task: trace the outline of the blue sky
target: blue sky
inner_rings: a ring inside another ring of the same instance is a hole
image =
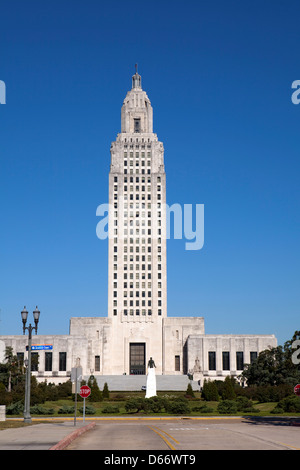
[[[299,169],[300,106],[291,103],[292,82],[300,78],[299,55],[300,32],[299,23],[300,5],[298,1],[204,1],[200,0],[143,2],[55,0],[51,2],[9,0],[1,3],[1,51],[0,77],[6,84],[6,105],[0,105],[0,201],[1,207],[0,256],[0,334],[22,334],[20,312],[25,304],[31,314],[37,304],[41,311],[39,333],[44,334],[68,334],[70,316],[107,316],[107,242],[96,238],[96,207],[108,199],[109,148],[120,129],[120,109],[137,62],[142,82],[154,109],[154,131],[164,144],[168,204],[205,204],[205,242],[202,251],[185,251],[185,240],[169,240],[168,245],[168,316],[205,316],[206,333],[275,334],[282,345],[299,327]]]

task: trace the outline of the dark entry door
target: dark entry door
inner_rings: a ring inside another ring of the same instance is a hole
[[[145,375],[145,343],[130,343],[130,374],[133,375]]]

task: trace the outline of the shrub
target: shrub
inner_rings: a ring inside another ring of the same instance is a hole
[[[72,406],[63,405],[60,409],[59,407],[58,414],[73,414],[75,412],[75,408],[76,407]]]
[[[188,402],[185,398],[180,397],[174,400],[168,401],[165,404],[165,406],[166,412],[174,414],[189,414],[191,410],[190,410]]]
[[[192,408],[192,412],[209,413],[213,413],[214,411],[215,410],[211,407],[209,407],[205,404],[203,404]]]
[[[217,409],[220,414],[233,414],[237,413],[237,405],[236,401],[232,400],[223,400],[218,404],[218,408]]]
[[[260,386],[256,386],[246,387],[244,390],[244,395],[251,399],[259,401],[260,403],[273,402],[278,402],[283,399],[289,396],[293,393],[293,386],[286,384],[282,384],[275,386],[268,385]]]
[[[185,396],[188,398],[195,398],[195,396],[194,392],[190,383],[189,383],[187,387],[186,394]]]
[[[85,414],[88,415],[92,415],[96,413],[96,409],[91,405],[86,405],[85,410]],[[85,408],[81,407],[79,409],[80,413],[83,413],[84,409]]]
[[[111,405],[107,405],[101,409],[102,413],[112,414],[115,413],[119,413],[119,408],[120,407]]]
[[[52,408],[48,408],[41,405],[35,405],[29,409],[31,414],[46,415],[53,415],[55,412],[56,411]]]
[[[147,403],[149,410],[150,411],[154,413],[159,413],[163,411],[163,410],[166,406],[167,400],[161,397],[156,396],[148,399],[146,399],[148,403]]]
[[[24,409],[24,403],[21,401],[19,401],[17,402],[7,406],[6,409],[6,414],[9,415],[18,415],[22,413],[23,413]]]
[[[235,401],[237,406],[237,411],[242,412],[253,412],[258,411],[254,408],[253,403],[253,402],[246,397],[242,396],[238,396]]]
[[[300,413],[300,402],[299,397],[293,396],[289,397],[287,397],[282,400],[280,400],[276,407],[270,412],[274,414],[279,413],[289,412],[292,413]]]
[[[149,410],[149,404],[148,399],[142,398],[131,398],[125,402],[125,408],[126,412],[133,412],[137,413],[142,411],[147,413]]]
[[[145,398],[131,398],[127,400],[125,404],[125,408],[126,412],[131,413],[143,412],[146,413],[157,413],[161,412],[165,409],[166,413],[179,414],[186,414],[190,413],[190,410],[187,399],[181,397],[171,400],[155,396],[157,397]]]

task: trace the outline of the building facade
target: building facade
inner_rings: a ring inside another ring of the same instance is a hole
[[[166,238],[166,178],[164,160],[164,147],[153,131],[153,110],[149,99],[141,84],[141,76],[136,72],[132,78],[132,87],[125,97],[121,111],[121,131],[110,147],[111,159],[109,178],[109,229],[108,284],[108,317],[85,317],[71,318],[69,335],[34,336],[33,354],[39,357],[33,372],[39,379],[58,383],[70,378],[72,368],[80,363],[85,378],[92,374],[99,379],[105,377],[107,382],[111,376],[122,376],[124,383],[129,376],[145,376],[150,356],[155,360],[157,376],[177,377],[191,373],[196,381],[206,378],[224,379],[227,375],[238,376],[246,363],[254,361],[260,351],[277,345],[275,335],[205,335],[203,317],[167,317],[167,261]],[[4,360],[6,346],[11,346],[20,359],[26,357],[26,336],[0,336],[0,363]]]

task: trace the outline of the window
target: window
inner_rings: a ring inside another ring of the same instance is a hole
[[[135,120],[134,118],[134,132],[139,132],[137,133],[141,132],[140,123],[140,118],[136,118]]]
[[[19,365],[22,365],[24,362],[24,352],[17,352],[17,360]]]
[[[239,370],[243,370],[244,368],[244,364],[243,351],[239,352],[236,352],[236,369]]]
[[[256,362],[257,357],[257,353],[256,351],[254,352],[250,352],[250,364],[252,364],[255,360]]]
[[[95,357],[95,372],[99,372],[100,370],[100,357],[101,356],[97,355]]]
[[[216,352],[214,351],[209,351],[208,355],[209,365],[209,370],[216,370]]]
[[[31,355],[31,371],[38,371],[39,359],[39,353],[35,352],[32,352]]]
[[[230,370],[230,352],[226,351],[223,351],[222,354],[222,366],[223,370]]]
[[[66,371],[66,363],[67,353],[65,352],[59,352],[59,371]]]
[[[45,352],[45,371],[52,371],[52,352]]]
[[[175,371],[180,371],[180,357],[179,355],[175,355]]]

